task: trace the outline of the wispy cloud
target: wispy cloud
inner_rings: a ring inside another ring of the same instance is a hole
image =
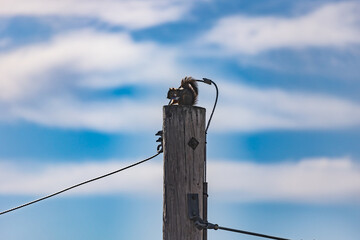
[[[350,101],[330,96],[297,92],[289,92],[277,89],[258,89],[244,85],[225,83],[221,84],[221,97],[212,124],[212,131],[231,132],[237,131],[242,132],[281,129],[334,129],[354,127],[360,125],[360,106]],[[162,98],[138,99],[125,99],[93,101],[84,101],[74,98],[47,98],[45,102],[41,102],[37,104],[29,104],[11,105],[10,114],[13,118],[50,126],[65,128],[88,129],[109,132],[128,131],[132,132],[151,130],[161,127],[161,107],[165,102],[165,94]],[[204,95],[200,100],[200,106],[204,101],[213,102],[212,97]]]
[[[181,53],[169,47],[160,46],[152,42],[136,42],[126,33],[104,33],[91,30],[60,34],[48,41],[18,48],[14,50],[0,54],[0,99],[1,119],[23,120],[49,126],[65,128],[88,129],[107,132],[128,131],[140,131],[158,128],[161,124],[161,107],[166,101],[166,91],[160,96],[155,96],[159,91],[150,92],[145,96],[135,98],[127,97],[120,97],[108,99],[81,99],[81,93],[90,92],[105,88],[113,88],[128,84],[139,87],[149,86],[155,89],[171,87],[173,83],[166,85],[170,79],[181,79],[183,72],[192,72],[180,63]],[[211,128],[220,131],[253,131],[273,129],[327,129],[360,126],[360,104],[333,96],[310,93],[293,92],[280,89],[262,89],[220,80],[218,82],[220,89],[220,100]],[[202,91],[199,103],[202,104],[206,101],[213,102],[213,96],[209,97]],[[142,121],[145,117],[148,121]]]
[[[161,24],[178,20],[189,11],[191,5],[191,1],[167,0],[121,0],[123,1],[111,0],[100,1],[92,0],[64,0],[60,1],[52,0],[34,0],[30,2],[25,0],[0,0],[0,16],[6,17],[23,16],[45,17],[50,16],[56,16],[70,18],[72,17],[94,19],[98,19],[102,21],[132,29],[143,28]]]
[[[212,130],[226,132],[241,131],[256,131],[276,129],[334,129],[354,127],[360,125],[360,106],[350,101],[330,96],[296,92],[289,92],[277,89],[258,89],[244,85],[224,83],[221,86],[221,98],[212,123]],[[81,100],[71,97],[46,98],[42,101],[32,104],[9,104],[5,108],[10,117],[49,126],[64,128],[87,129],[107,132],[152,130],[158,128],[161,124],[161,108],[165,100],[165,94],[162,98],[134,99],[121,99],[90,101]],[[210,98],[205,96],[200,99],[200,103],[206,101],[212,102]]]
[[[360,105],[351,101],[326,95],[310,93],[305,93],[293,91],[286,91],[279,89],[263,89],[245,86],[247,85],[225,83],[221,87],[221,100],[212,125],[222,131],[254,131],[272,129],[329,129],[360,126]]]
[[[36,44],[19,48],[12,51],[0,54],[0,72],[1,76],[0,83],[0,100],[7,101],[12,101],[49,93],[53,86],[58,86],[57,92],[62,89],[59,86],[94,86],[117,86],[123,84],[139,81],[150,80],[154,83],[157,81],[166,81],[165,77],[173,76],[177,72],[174,61],[174,50],[159,46],[150,42],[135,42],[128,34],[124,33],[115,34],[95,32],[91,30],[82,30],[84,31],[72,32],[56,36],[48,42]],[[60,79],[56,76],[64,72],[73,73],[83,76],[76,79]],[[118,79],[95,78],[98,75],[102,76],[102,73],[117,75]]]
[[[313,47],[343,47],[354,44],[360,44],[360,18],[359,14],[360,6],[359,2],[342,2],[338,3],[329,3],[303,16],[288,18],[275,16],[271,17],[257,17],[238,15],[221,18],[215,25],[205,36],[201,41],[219,46],[231,53],[237,52],[243,54],[257,54],[268,50],[288,48],[295,49]]]
[[[22,47],[0,54],[0,101],[1,119],[5,121],[22,119],[44,125],[66,128],[90,129],[100,131],[112,132],[117,131],[136,131],[161,126],[161,102],[153,104],[143,98],[132,100],[119,98],[105,99],[82,99],[78,97],[83,92],[95,92],[99,89],[120,87],[127,84],[139,86],[151,85],[153,86],[166,81],[177,75],[180,68],[176,61],[176,51],[170,48],[159,46],[152,42],[136,42],[126,33],[106,33],[96,32],[90,29],[60,34],[48,41]],[[143,121],[145,116],[148,121]]]
[[[68,164],[58,164],[43,166],[38,166],[34,168],[26,168],[1,161],[0,163],[1,174],[0,189],[0,194],[40,195],[52,193],[82,182],[116,170],[133,163],[129,161],[110,160],[105,162],[89,162],[77,164],[76,163]],[[106,194],[129,193],[138,193],[161,194],[162,184],[162,177],[160,164],[154,163],[146,163],[112,176],[75,189],[67,193],[68,195],[91,194]]]
[[[214,192],[231,201],[280,201],[301,202],[328,203],[342,201],[350,201],[356,203],[360,197],[360,166],[350,159],[345,157],[343,158],[333,159],[325,158],[304,159],[295,163],[260,164],[241,162],[215,162],[209,165],[209,183]]]
[[[47,126],[54,127],[76,129],[88,129],[103,132],[123,132],[154,131],[162,126],[162,102],[143,100],[129,100],[127,99],[95,101],[90,102],[77,100],[73,98],[48,99],[47,102],[33,105],[20,105],[11,107],[11,116],[16,119],[20,119]]]
[[[306,159],[292,163],[260,164],[247,162],[209,161],[208,179],[213,195],[221,196],[216,198],[217,200],[234,201],[277,201],[323,203],[330,203],[354,201],[360,197],[360,166],[347,157],[334,159],[324,158]],[[11,195],[41,195],[51,193],[80,182],[120,168],[130,163],[116,160],[97,162],[88,162],[77,164],[56,164],[33,168],[25,168],[19,165],[2,162],[0,168],[2,173],[0,177],[0,194]],[[162,187],[162,163],[145,163],[137,167],[68,192],[67,195],[91,194],[106,194],[129,193],[142,195],[144,193],[160,196]]]

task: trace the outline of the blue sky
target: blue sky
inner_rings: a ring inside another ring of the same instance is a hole
[[[207,77],[216,81],[220,91],[219,102],[208,135],[209,220],[220,225],[301,240],[351,240],[360,238],[358,223],[360,219],[360,30],[360,1],[305,0],[301,1],[279,0],[264,1],[234,0],[219,1],[213,0],[139,0],[135,1],[49,0],[0,0],[0,212],[85,180],[98,176],[154,154],[156,150],[155,134],[162,126],[162,106],[168,103],[166,94],[169,87],[176,87],[184,76]],[[162,239],[162,155],[152,161],[119,174],[0,217],[0,239],[12,240],[29,239]],[[212,86],[200,85],[199,105],[211,111],[215,93]],[[252,239],[233,233],[211,231],[208,239]]]

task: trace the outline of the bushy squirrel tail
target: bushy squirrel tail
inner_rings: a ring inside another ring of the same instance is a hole
[[[181,87],[186,88],[192,91],[194,95],[195,98],[197,98],[198,92],[198,85],[196,81],[197,80],[195,80],[191,77],[186,77],[182,79],[181,83]]]

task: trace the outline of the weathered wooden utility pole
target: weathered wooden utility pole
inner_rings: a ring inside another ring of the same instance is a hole
[[[169,105],[164,107],[163,112],[163,138],[164,160],[164,186],[163,219],[163,240],[184,240],[188,239],[195,240],[203,240],[203,231],[196,228],[194,222],[189,219],[188,208],[188,194],[197,194],[199,202],[199,216],[203,218],[203,192],[204,172],[205,150],[205,109],[200,107],[188,106]]]

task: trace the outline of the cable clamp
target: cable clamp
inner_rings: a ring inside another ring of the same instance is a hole
[[[219,228],[218,224],[213,224],[203,220],[200,218],[194,222],[196,227],[200,230],[209,229],[211,229],[218,230]]]
[[[200,230],[208,229],[212,229],[216,230],[218,229],[218,225],[217,224],[213,224],[203,220],[199,215],[199,203],[198,194],[187,194],[188,204],[188,215],[191,221],[192,220],[193,221],[197,229],[198,228]]]
[[[157,153],[162,153],[163,151],[163,131],[162,130],[158,131],[155,135],[155,136],[159,136],[159,137],[156,141],[156,142],[160,142],[160,143],[157,147]]]

